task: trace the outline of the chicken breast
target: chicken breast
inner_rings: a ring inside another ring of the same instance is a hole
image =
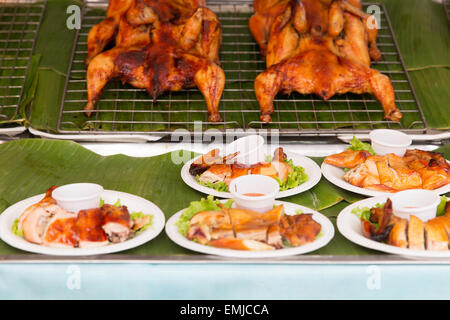
[[[409,248],[415,250],[423,250],[425,249],[424,226],[423,222],[420,219],[413,215],[410,215],[408,227],[408,234]]]
[[[448,244],[449,246],[449,239],[442,219],[433,219],[425,222],[425,232],[426,246],[427,250],[441,251],[445,251],[449,249]]]
[[[93,208],[95,209],[82,210],[78,213],[77,218],[75,224],[75,232],[78,242],[80,248],[97,247],[103,246],[108,244],[108,238],[106,233],[103,228],[104,221],[104,217],[101,208]]]
[[[122,242],[128,239],[132,234],[130,226],[130,216],[128,210],[126,206],[117,207],[113,205],[105,204],[101,208],[104,218],[102,227],[107,235],[109,240],[114,243]]]
[[[388,236],[387,241],[388,244],[403,248],[407,248],[408,246],[407,230],[408,222],[406,219],[403,219],[393,216],[392,215],[391,220],[393,222],[393,226]]]
[[[60,209],[51,219],[48,224],[44,233],[43,238],[43,245],[51,247],[78,247],[78,242],[75,229],[77,214],[65,211],[64,209]]]

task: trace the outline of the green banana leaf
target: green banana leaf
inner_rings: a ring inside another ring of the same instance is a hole
[[[32,196],[46,192],[47,187],[83,181],[101,184],[105,189],[122,191],[137,195],[152,201],[162,209],[167,219],[180,210],[188,206],[191,201],[198,200],[206,195],[190,188],[182,180],[180,174],[182,164],[173,164],[172,154],[168,153],[153,157],[136,158],[123,155],[101,156],[74,142],[38,139],[23,139],[0,144],[0,212],[15,203]],[[282,200],[306,206],[321,211],[334,223],[339,212],[350,203],[363,198],[335,187],[323,178],[312,190]],[[174,244],[163,232],[151,242],[124,253],[135,255],[183,255],[195,254]],[[320,254],[345,255],[354,255],[373,254],[374,252],[358,246],[344,239],[336,229],[336,235],[330,244],[314,253]],[[0,256],[24,253],[15,249],[0,241]],[[196,155],[192,152],[180,150],[178,156],[189,159]],[[446,157],[450,158],[450,143],[437,151],[443,152]],[[320,164],[323,159],[314,158]]]
[[[158,103],[154,104],[145,92],[120,92],[120,102],[101,101],[97,106],[98,110],[114,109],[123,110],[135,109],[135,112],[99,112],[96,118],[87,118],[81,113],[64,113],[58,128],[58,119],[67,69],[71,54],[75,31],[67,29],[65,8],[71,4],[81,4],[77,1],[63,0],[49,0],[36,47],[35,53],[42,55],[36,92],[28,117],[29,125],[36,129],[53,132],[88,130],[145,132],[177,129],[181,127],[192,130],[190,125],[168,125],[167,121],[176,122],[206,120],[206,106],[203,98],[197,90],[181,93],[169,93],[161,97]],[[382,0],[386,7],[404,61],[430,129],[450,129],[450,116],[448,109],[449,94],[448,85],[450,80],[449,59],[450,33],[447,20],[441,4],[422,0]],[[257,61],[261,58],[253,54],[237,53],[254,51],[258,48],[244,22],[239,28],[228,17],[233,16],[245,21],[251,14],[241,13],[232,15],[224,13],[219,15],[224,31],[223,49],[229,53],[220,55],[227,78],[226,89],[219,109],[228,111],[222,114],[227,124],[218,128],[252,127],[259,128],[259,107],[253,91],[253,80],[264,67],[264,62],[251,63],[246,61]],[[310,98],[295,93],[290,97],[279,95],[273,120],[283,122],[282,129],[332,129],[343,128],[366,129],[386,127],[385,123],[369,126],[366,121],[381,122],[383,115],[378,102],[367,102],[365,106],[357,103],[347,103],[346,96],[334,96],[333,112],[330,111],[330,104],[319,100],[313,104],[304,100]],[[405,112],[401,124],[390,124],[390,128],[404,128],[419,129],[423,128],[422,120],[414,103],[404,102],[399,105]],[[65,97],[77,101],[65,104],[64,111],[80,110],[87,97],[82,93],[73,91]],[[373,67],[391,72],[390,76],[395,80],[406,81],[404,76],[395,72],[401,71],[401,64],[381,64]],[[105,90],[102,98],[114,100],[117,96],[113,88],[132,88],[117,81],[112,81]],[[378,39],[382,53],[392,51],[394,43],[384,36]],[[411,93],[400,92],[396,99],[407,101],[415,99]],[[387,35],[387,21],[384,17],[381,21],[380,35]],[[384,55],[384,61],[400,62],[398,56]],[[396,89],[404,90],[409,88],[408,83],[396,82]],[[85,83],[70,84],[70,89],[84,89]],[[188,106],[175,100],[185,99],[187,94],[192,101]],[[71,74],[75,79],[84,79],[85,73]],[[82,29],[80,39],[85,41],[88,30]],[[135,98],[146,100],[133,104],[126,100]],[[349,108],[364,111],[348,115]],[[98,10],[88,10],[87,15],[98,15]],[[81,53],[74,56],[78,60],[83,61],[85,56]],[[279,130],[278,123],[266,127]],[[113,120],[123,122],[114,125],[109,122]],[[239,70],[256,70],[253,72],[239,72]],[[180,110],[199,110],[187,113]],[[168,113],[168,109],[182,112]],[[321,122],[317,128],[313,121]],[[364,95],[364,99],[369,99],[369,95]],[[242,107],[248,111],[241,113]],[[297,99],[293,106],[292,99]],[[336,126],[329,122],[337,122]]]

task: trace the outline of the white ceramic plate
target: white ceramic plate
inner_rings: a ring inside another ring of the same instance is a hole
[[[292,159],[293,163],[297,166],[303,167],[308,177],[307,181],[295,188],[283,191],[280,191],[276,198],[281,198],[290,196],[301,193],[314,187],[321,179],[321,171],[319,166],[311,159],[295,153],[285,151],[288,159]],[[187,185],[196,190],[206,194],[221,198],[231,198],[231,193],[227,192],[220,192],[214,189],[200,185],[196,180],[189,172],[190,166],[196,158],[195,158],[183,165],[181,172],[181,176],[183,180]]]
[[[188,239],[178,232],[176,224],[185,208],[173,215],[168,221],[165,228],[166,232],[170,239],[179,245],[190,250],[202,253],[227,257],[244,258],[266,258],[290,256],[302,254],[314,251],[328,244],[334,235],[334,228],[329,219],[320,213],[303,206],[287,202],[279,201],[274,202],[279,205],[284,204],[286,214],[295,214],[296,210],[301,210],[305,213],[313,213],[313,219],[321,225],[321,236],[317,237],[313,242],[297,247],[292,247],[267,251],[250,251],[227,249],[214,247],[197,243]],[[226,200],[221,200],[221,202],[226,202]]]
[[[351,212],[355,207],[372,207],[378,203],[383,203],[387,200],[388,196],[380,196],[366,199],[354,203],[348,206],[343,210],[340,213],[337,218],[337,227],[340,233],[349,240],[357,244],[367,248],[388,253],[411,257],[430,258],[450,258],[450,251],[413,250],[406,248],[402,248],[390,245],[372,240],[366,237],[362,233],[362,228],[360,218]]]
[[[11,228],[15,220],[30,206],[40,201],[44,197],[44,193],[21,201],[7,208],[0,216],[0,238],[5,242],[11,246],[25,251],[42,254],[64,256],[76,256],[95,255],[112,253],[130,249],[143,244],[153,239],[163,230],[165,223],[165,217],[160,208],[151,202],[143,198],[127,193],[116,191],[105,190],[100,197],[107,203],[114,204],[119,198],[122,205],[126,205],[130,213],[134,211],[153,215],[153,222],[152,226],[138,234],[133,238],[117,244],[109,244],[103,247],[91,248],[54,248],[36,244],[29,242],[13,233]]]
[[[337,186],[349,191],[368,196],[374,196],[391,195],[392,193],[371,190],[355,186],[349,183],[343,179],[343,175],[346,174],[344,170],[338,167],[323,162],[321,166],[321,170],[324,177],[329,181]],[[440,188],[433,190],[441,195],[450,192],[450,184],[448,184]]]

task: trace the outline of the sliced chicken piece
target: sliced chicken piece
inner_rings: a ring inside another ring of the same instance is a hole
[[[408,243],[407,232],[408,221],[406,219],[402,219],[395,216],[391,216],[391,222],[393,222],[393,226],[389,234],[387,239],[387,243],[397,247],[406,248],[408,247]]]
[[[299,214],[295,215],[283,215],[280,221],[281,235],[293,246],[299,246],[313,241],[320,232],[321,230],[321,225],[312,219],[312,214]]]
[[[277,249],[284,248],[283,241],[280,231],[281,231],[279,224],[275,224],[270,226],[269,227],[267,231],[267,238],[266,243],[276,248]]]
[[[376,164],[380,181],[380,183],[390,188],[397,190],[403,190],[416,188],[420,188],[422,185],[422,180],[420,174],[417,172],[408,168],[400,159],[391,160],[391,158],[394,158],[394,155],[391,155],[382,161],[377,161]]]
[[[408,234],[409,248],[415,250],[423,250],[425,249],[424,226],[423,222],[420,219],[413,215],[410,215],[408,227]]]
[[[440,251],[445,251],[449,249],[449,239],[446,230],[445,225],[442,219],[433,219],[425,222],[425,236],[426,246],[427,250]]]
[[[75,224],[75,233],[79,243],[80,248],[94,247],[98,247],[103,246],[108,244],[108,238],[103,228],[104,220],[104,216],[101,208],[92,208],[94,209],[81,210],[78,214]]]
[[[206,244],[211,240],[217,239],[223,237],[234,237],[234,233],[231,224],[230,219],[227,213],[221,210],[215,211],[203,211],[199,212],[192,217],[190,221],[190,225],[187,234],[187,238],[191,240],[195,240],[202,244]]]
[[[52,217],[58,212],[63,209],[54,204],[43,204],[45,205],[35,206],[34,205],[32,209],[28,209],[21,217],[19,221],[19,229],[23,230],[24,237],[27,241],[38,244],[42,244],[42,239],[45,230]]]
[[[101,209],[104,217],[104,221],[102,227],[106,233],[110,242],[117,243],[122,242],[128,239],[132,236],[132,232],[130,226],[130,216],[128,210],[126,206],[117,207],[113,205],[104,204]]]
[[[355,186],[365,188],[375,187],[381,185],[379,177],[376,163],[376,159],[370,158],[363,163],[345,173],[343,177],[344,180]]]
[[[75,229],[76,222],[77,218],[77,214],[65,211],[64,209],[60,208],[51,219],[48,224],[44,232],[43,237],[43,245],[51,247],[78,247],[78,241]]]
[[[223,182],[232,175],[232,170],[231,165],[225,164],[217,164],[212,166],[207,170],[200,175],[199,180],[200,182],[207,183],[212,183]]]
[[[363,163],[371,154],[367,151],[356,151],[348,149],[343,152],[331,155],[326,157],[324,161],[325,163],[342,168],[347,168],[351,169]]]
[[[237,250],[260,251],[275,250],[274,247],[262,242],[253,240],[246,239],[226,238],[222,238],[220,239],[212,240],[208,243],[212,246],[221,248]]]

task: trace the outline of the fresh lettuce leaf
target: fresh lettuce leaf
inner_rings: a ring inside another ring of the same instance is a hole
[[[19,228],[18,223],[19,219],[15,219],[11,228],[12,231],[15,235],[23,238],[24,236],[23,231]]]
[[[445,214],[445,210],[446,206],[448,200],[446,196],[444,195],[445,196],[441,196],[441,201],[437,208],[437,212],[436,214],[437,216],[441,216]]]
[[[288,178],[284,181],[277,178],[274,178],[279,182],[280,186],[280,191],[283,191],[291,189],[297,187],[308,180],[308,176],[305,171],[304,167],[295,166],[292,160],[293,159],[291,159],[284,161],[294,170],[288,174]]]
[[[378,224],[376,223],[371,222],[370,219],[371,214],[370,212],[371,208],[369,207],[356,207],[350,212],[356,215],[361,219],[371,223],[373,225],[377,228],[378,228]],[[377,208],[383,208],[385,204],[386,203],[379,203],[374,206]]]
[[[135,232],[136,235],[149,228],[153,226],[153,220],[154,216],[150,214],[145,214],[142,212],[131,212],[130,215],[130,219],[133,220],[140,218],[145,218],[143,217],[149,216],[150,217],[149,222]]]
[[[375,152],[369,143],[365,143],[361,141],[354,136],[353,135],[353,139],[351,140],[349,149],[356,151],[367,151],[371,154],[373,155],[377,154]]]
[[[183,211],[179,219],[175,224],[177,227],[180,234],[186,237],[189,227],[190,223],[190,219],[197,213],[201,211],[207,211],[220,210],[220,207],[217,205],[221,202],[219,200],[215,200],[213,196],[209,195],[206,199],[204,198],[198,201],[191,202],[189,206]],[[230,208],[234,200],[230,199],[224,204],[227,208]]]
[[[197,175],[196,177],[196,181],[201,185],[206,187],[211,188],[219,192],[229,192],[228,185],[224,182],[220,181],[215,183],[212,183],[208,182],[208,183],[200,181],[199,178],[201,176]]]

